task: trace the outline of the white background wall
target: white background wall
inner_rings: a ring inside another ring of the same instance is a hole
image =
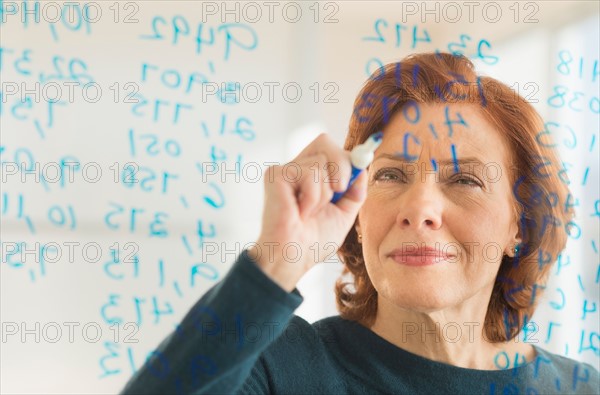
[[[8,393],[116,393],[159,341],[172,330],[191,305],[228,270],[240,248],[258,237],[262,206],[262,181],[253,179],[256,168],[265,169],[264,162],[287,162],[321,131],[327,131],[342,145],[356,94],[367,77],[367,63],[396,61],[413,52],[446,49],[464,33],[472,37],[465,53],[475,54],[479,40],[488,40],[492,47],[483,51],[499,58],[493,66],[473,59],[480,70],[503,81],[529,97],[546,121],[561,125],[553,129],[571,181],[571,188],[578,201],[576,222],[582,235],[570,239],[561,270],[555,269],[536,317],[538,346],[599,366],[598,290],[598,203],[598,75],[598,4],[594,2],[530,2],[517,4],[498,3],[502,14],[496,19],[495,5],[479,1],[471,23],[467,6],[457,2],[460,18],[448,3],[350,2],[280,3],[269,23],[267,5],[257,1],[263,17],[255,24],[253,10],[238,2],[242,27],[230,26],[234,38],[247,45],[256,37],[256,49],[245,50],[233,43],[227,60],[223,24],[234,23],[234,15],[221,15],[223,3],[203,3],[206,11],[215,5],[218,14],[207,16],[200,2],[101,2],[102,17],[90,24],[69,21],[69,8],[63,6],[63,18],[54,23],[54,6],[39,2],[39,23],[29,14],[24,24],[23,4],[3,1],[0,30],[2,98],[0,110],[2,178],[1,205],[1,391]],[[142,81],[143,63],[167,70],[166,80],[173,84],[178,73],[184,86],[192,72],[220,85],[224,81],[259,84],[263,93],[256,103],[223,104],[213,95],[202,98],[200,83],[190,93],[165,86],[154,68]],[[325,262],[306,275],[298,286],[306,300],[296,313],[311,321],[336,313],[332,287],[342,265]],[[71,183],[36,182],[34,174],[14,173],[14,163],[32,159],[50,179],[56,162],[74,160],[103,170],[98,183],[87,182],[79,169]],[[122,171],[127,162],[137,163],[145,174],[167,172],[177,176],[163,193],[158,182],[143,184],[153,191],[114,181],[115,162]],[[224,153],[230,170],[240,154],[245,176],[237,182],[231,173],[223,183],[217,176],[203,178],[197,165],[209,162],[212,145]],[[45,99],[55,94],[50,88],[39,98],[21,99],[20,90],[38,83],[56,82],[62,89],[62,104],[49,105]],[[547,102],[557,84],[582,93],[572,107],[553,108]],[[219,244],[220,254],[203,258],[197,235],[198,220],[215,233],[205,241]],[[103,94],[96,104],[82,99],[82,63]],[[149,104],[142,109],[124,99],[135,88],[144,99],[166,101],[155,121]],[[114,243],[119,243],[122,259],[135,249],[140,263],[122,260],[111,265]],[[569,51],[573,58],[568,76],[558,71],[559,51]],[[125,213],[108,216],[116,207],[140,209],[133,230]],[[411,46],[412,27],[428,32],[432,42]],[[163,145],[155,156],[143,151],[150,133]],[[374,25],[381,17],[389,26],[381,30],[384,42],[362,40],[375,35]],[[303,95],[293,104],[294,88],[284,93],[281,88],[290,82],[300,87]],[[101,258],[93,263],[94,248],[83,253],[82,246],[94,242],[100,246]],[[201,52],[197,54],[195,37],[205,14]],[[173,123],[174,102],[194,108],[181,110],[179,122]],[[163,39],[147,40],[140,36],[152,34],[153,19]],[[180,146],[181,155],[173,158],[163,150],[167,140],[170,148]],[[138,323],[140,329],[128,340],[126,322]],[[397,47],[394,26],[398,22],[406,26]],[[57,263],[43,262],[58,247],[62,254]],[[202,271],[192,287],[190,272],[197,263]],[[252,132],[241,136],[233,131],[237,121]],[[77,82],[72,103],[68,100],[67,82]],[[272,102],[268,101],[268,83],[277,83]],[[135,155],[131,151],[129,131],[137,136]],[[181,32],[175,44],[172,23],[174,19]],[[292,23],[296,4],[302,11],[299,21]],[[153,303],[172,314],[155,315]],[[169,233],[162,238],[149,234],[164,229]],[[156,212],[165,224],[152,225]],[[68,337],[68,325],[75,325],[72,340]],[[78,16],[86,2],[72,8]],[[575,145],[566,126],[571,127],[577,140]],[[214,43],[210,43],[209,27],[214,29]],[[67,243],[78,243],[70,255]],[[36,3],[29,1],[25,6],[32,11]],[[10,93],[16,82],[19,92]]]

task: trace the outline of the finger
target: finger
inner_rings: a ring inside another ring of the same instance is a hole
[[[265,173],[264,178],[265,197],[264,204],[264,213],[272,212],[274,210],[282,215],[286,215],[290,209],[296,209],[297,205],[294,186],[285,180],[283,166],[270,166]]]
[[[321,178],[321,192],[322,194],[319,203],[315,209],[315,212],[317,212],[329,205],[334,194],[334,187],[339,190],[340,180],[339,181],[340,176],[335,174],[338,170],[337,162],[329,161],[322,163],[320,169],[323,169],[320,176]]]
[[[336,204],[340,209],[350,214],[355,215],[357,214],[367,195],[367,182],[368,178],[367,171],[363,170],[355,180],[354,182],[348,190]]]
[[[342,192],[347,189],[351,174],[352,168],[351,166],[350,153],[340,149],[338,150],[332,151],[328,158],[329,162],[325,165],[328,172],[328,177],[327,181],[334,192]]]
[[[344,151],[335,147],[331,147],[331,150],[327,152],[332,155],[328,156],[320,153],[310,158],[316,158],[314,163],[309,166],[312,171],[312,182],[320,184],[321,191],[321,195],[318,202],[310,209],[310,215],[320,211],[329,205],[334,193],[334,185],[339,189],[340,183],[339,166],[337,162],[331,161],[331,157],[340,158],[344,158],[348,154]],[[342,191],[345,191],[346,181],[342,181],[344,184]],[[342,159],[342,161],[350,161],[346,159]],[[338,152],[333,152],[337,150]]]
[[[311,169],[315,163],[317,163],[324,157],[321,155],[315,155],[304,159],[300,165],[301,175],[298,185],[298,203],[300,214],[303,218],[309,217],[316,209],[319,205],[323,194],[323,184],[319,179],[315,180],[313,175],[314,173]]]
[[[322,133],[305,148],[297,157],[296,161],[302,161],[306,158],[322,154],[326,156],[326,164],[321,164],[318,170],[319,173],[323,172],[329,175],[326,180],[334,191],[343,191],[346,189],[351,172],[350,154],[337,145],[333,139],[329,135]],[[313,171],[317,170],[315,167]]]

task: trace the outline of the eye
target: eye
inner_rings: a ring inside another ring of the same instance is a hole
[[[402,171],[398,169],[390,168],[384,168],[377,171],[374,176],[374,180],[378,181],[389,182],[398,181],[402,181],[404,175]]]
[[[453,180],[457,184],[466,186],[471,187],[481,187],[481,183],[477,180],[474,178],[462,175],[463,176],[459,176]]]

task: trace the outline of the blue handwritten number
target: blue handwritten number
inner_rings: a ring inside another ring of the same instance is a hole
[[[215,42],[215,37],[214,30],[212,27],[208,27],[208,39],[203,38],[203,30],[206,24],[200,23],[198,27],[196,38],[196,53],[199,54],[201,53],[203,45],[205,44],[209,45],[213,45]]]
[[[118,344],[108,341],[104,341],[104,347],[109,351],[109,355],[106,355],[101,358],[100,359],[99,363],[103,373],[98,378],[104,378],[108,376],[120,373],[122,371],[119,369],[114,369],[110,370],[106,365],[106,361],[113,358],[118,357],[118,353],[115,351],[119,348]]]
[[[153,221],[150,225],[150,236],[164,238],[168,236],[168,232],[164,226],[164,221],[160,218],[168,218],[168,214],[161,212],[156,212]],[[157,227],[162,226],[162,229]]]
[[[258,38],[255,31],[251,27],[241,24],[224,24],[218,27],[218,31],[225,31],[225,47],[224,60],[229,60],[231,49],[231,44],[232,42],[236,44],[241,48],[249,51],[254,50],[257,46],[258,42]],[[240,41],[234,37],[230,30],[235,29],[233,28],[244,30],[247,32],[249,32],[252,37],[251,43],[245,44]]]
[[[477,49],[477,57],[481,59],[484,63],[491,65],[498,63],[499,59],[497,56],[492,56],[483,54],[482,47],[482,46],[486,45],[488,49],[491,49],[491,44],[486,40],[482,39],[479,43]]]
[[[139,38],[144,39],[155,40],[159,40],[164,38],[162,34],[159,33],[158,28],[158,23],[162,24],[166,26],[167,24],[166,19],[160,16],[157,16],[153,18],[152,23],[152,29],[154,33],[154,35],[143,35]]]
[[[152,299],[153,308],[153,312],[155,317],[154,323],[157,324],[160,322],[160,316],[163,315],[172,315],[174,312],[172,307],[170,303],[168,302],[164,302],[165,308],[166,309],[160,310],[158,300],[156,296],[153,296]]]
[[[216,237],[216,230],[214,224],[210,223],[209,226],[209,233],[206,233],[206,231],[204,228],[203,221],[198,219],[197,224],[197,233],[199,240],[199,248],[202,248],[205,238],[212,238]]]
[[[366,73],[371,79],[376,81],[384,77],[385,73],[385,70],[383,62],[378,58],[372,58],[367,61],[366,66]],[[376,64],[377,68],[376,72],[371,72],[371,66],[372,62]]]
[[[216,183],[210,181],[209,185],[212,189],[216,191],[217,197],[216,199],[213,198],[207,195],[203,196],[204,201],[208,204],[213,208],[219,209],[223,207],[225,203],[224,195],[219,187]]]
[[[124,210],[122,206],[115,203],[110,203],[111,206],[116,207],[116,209],[111,211],[107,213],[104,219],[107,226],[112,229],[119,229],[120,225],[111,222],[111,217],[115,215],[120,214],[124,212]]]
[[[187,21],[184,17],[180,16],[175,16],[172,21],[173,29],[173,44],[177,44],[178,39],[180,34],[181,35],[189,35],[190,31],[190,29],[189,25]]]
[[[364,42],[365,41],[376,41],[384,43],[385,39],[380,29],[381,24],[382,26],[386,28],[388,27],[388,22],[383,19],[377,19],[374,24],[374,29],[376,33],[376,37],[363,37]]]
[[[419,41],[424,42],[431,42],[431,39],[427,30],[423,28],[423,32],[424,36],[420,38],[418,35],[418,26],[415,25],[413,28],[413,36],[412,49],[415,49],[417,44]]]
[[[107,315],[106,311],[108,308],[117,306],[117,302],[120,297],[120,295],[116,294],[109,294],[109,302],[108,302],[101,307],[101,315],[104,320],[109,324],[116,324],[114,323],[121,324],[123,319],[119,318],[109,318]]]
[[[466,34],[461,34],[459,38],[460,42],[461,43],[449,43],[447,48],[449,52],[456,56],[461,55],[465,55],[463,54],[465,53],[460,50],[455,49],[455,47],[457,47],[461,49],[466,49],[467,44],[467,40],[468,41],[472,40],[470,36]]]

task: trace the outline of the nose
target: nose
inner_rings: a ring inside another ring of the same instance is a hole
[[[435,182],[431,181],[423,181],[416,179],[401,196],[400,208],[396,220],[397,224],[403,229],[416,231],[433,230],[439,229],[442,225],[443,198]]]

